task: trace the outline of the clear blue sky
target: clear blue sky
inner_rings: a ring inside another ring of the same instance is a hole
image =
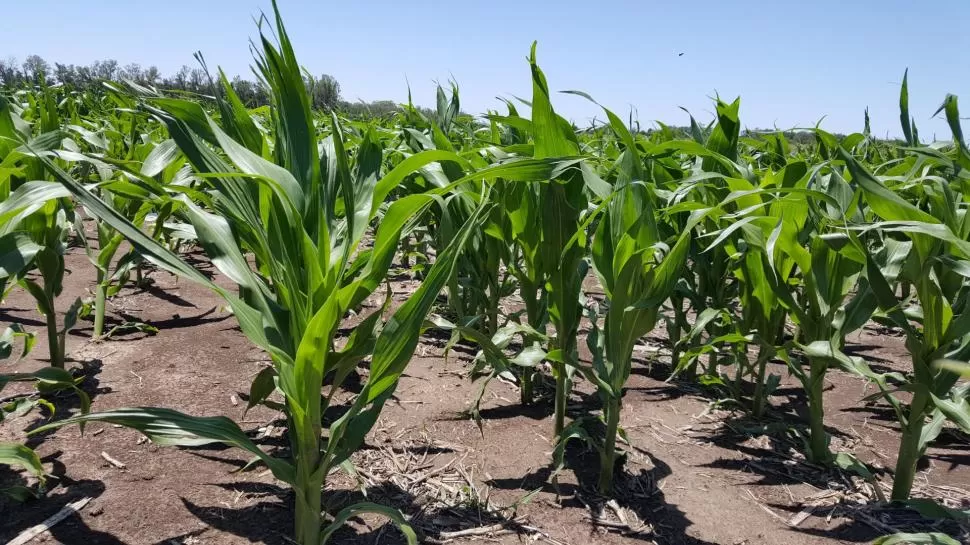
[[[910,68],[911,107],[923,139],[951,137],[943,121],[930,118],[947,92],[963,96],[964,115],[970,115],[970,0],[821,0],[809,1],[622,0],[358,1],[279,0],[299,59],[311,72],[333,74],[341,84],[344,99],[406,101],[406,77],[419,104],[434,104],[434,82],[453,78],[460,84],[463,110],[473,114],[501,106],[494,96],[529,96],[531,89],[526,55],[533,39],[539,41],[538,58],[554,90],[580,89],[623,116],[634,106],[643,125],[655,120],[684,126],[688,118],[678,107],[686,107],[700,119],[710,119],[711,96],[742,97],[742,122],[749,128],[809,126],[824,116],[823,129],[842,132],[862,130],[863,111],[868,105],[875,133],[899,135],[898,90],[904,68]],[[269,0],[100,0],[96,1],[36,0],[6,4],[0,42],[0,57],[24,57],[35,52],[50,62],[84,63],[107,58],[158,66],[164,74],[174,73],[183,63],[195,67],[192,52],[202,50],[210,65],[222,65],[228,73],[249,75],[248,38],[257,34],[252,16],[269,7]],[[558,111],[581,124],[600,111],[580,97],[561,95],[553,100]]]

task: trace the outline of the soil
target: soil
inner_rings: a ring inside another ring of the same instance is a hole
[[[781,365],[772,371],[785,377],[768,418],[758,423],[713,402],[714,396],[694,384],[665,381],[670,372],[661,328],[645,341],[626,391],[622,423],[631,443],[613,508],[593,493],[598,459],[577,444],[567,452],[568,464],[553,483],[550,468],[551,403],[547,400],[522,408],[514,385],[492,380],[483,399],[481,428],[465,413],[479,386],[466,376],[475,350],[459,345],[444,358],[444,339],[432,332],[426,335],[363,450],[354,457],[369,500],[402,508],[428,542],[603,544],[647,543],[700,545],[865,543],[897,526],[893,512],[858,517],[824,499],[830,496],[850,497],[861,481],[803,464],[790,431],[794,414],[804,414],[805,402]],[[82,434],[75,426],[28,438],[52,474],[45,497],[22,504],[0,500],[0,544],[80,498],[94,498],[82,511],[34,540],[40,543],[89,544],[284,544],[292,523],[290,490],[260,467],[244,469],[250,458],[236,449],[158,447],[129,429],[93,423]],[[68,338],[68,355],[81,374],[96,411],[125,406],[172,407],[193,415],[226,415],[267,448],[282,447],[280,414],[263,407],[244,412],[250,381],[268,361],[242,334],[216,294],[166,273],[154,270],[148,288],[127,287],[109,302],[108,325],[139,321],[159,328],[155,335],[135,331],[98,342],[90,341],[91,323],[83,320]],[[864,404],[860,400],[875,390],[862,379],[832,370],[826,392],[827,419],[837,450],[850,451],[876,468],[893,468],[899,428],[884,404]],[[936,484],[970,490],[967,439],[948,430],[925,456],[917,483],[930,494]],[[25,372],[48,364],[42,321],[27,293],[16,289],[0,308],[0,323],[18,322],[38,334],[38,344],[28,358],[5,368]],[[877,366],[905,369],[908,359],[901,337],[873,327],[850,339],[850,350]],[[337,543],[399,543],[404,538],[384,520],[370,515],[356,518],[333,539]],[[83,251],[74,249],[67,257],[68,274],[58,308],[90,293],[95,277]],[[353,478],[339,472],[329,479],[328,508],[332,512],[363,494]],[[596,411],[599,402],[589,385],[580,381],[573,396],[572,418]],[[2,425],[0,440],[25,439],[24,432],[47,419],[34,413]],[[68,395],[56,397],[57,419],[77,410],[76,398]],[[403,301],[416,284],[405,276],[393,283],[395,300]],[[24,480],[20,473],[0,468],[0,485]],[[450,533],[497,524],[490,533],[460,537]],[[787,523],[812,502],[820,505],[795,527]],[[508,507],[504,521],[488,515],[486,507]],[[228,285],[202,257],[195,264]],[[612,528],[592,524],[594,514],[612,522]],[[102,453],[124,464],[122,469],[107,462]],[[886,469],[878,477],[886,483],[891,477]]]

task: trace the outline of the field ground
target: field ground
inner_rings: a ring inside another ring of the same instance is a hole
[[[914,513],[853,507],[868,495],[862,482],[803,464],[778,424],[746,422],[737,412],[710,409],[712,399],[691,385],[665,382],[670,365],[649,348],[662,345],[660,336],[651,339],[635,365],[624,402],[623,424],[633,445],[616,503],[605,504],[591,493],[597,459],[578,448],[569,453],[570,465],[552,485],[549,479],[551,402],[522,410],[514,386],[493,380],[484,399],[482,432],[464,413],[478,386],[465,376],[474,351],[459,345],[444,359],[444,339],[427,334],[365,447],[355,458],[368,499],[402,508],[428,542],[587,544],[792,544],[863,543],[894,529],[905,529]],[[248,462],[242,451],[213,448],[181,449],[154,446],[132,430],[94,424],[82,436],[75,426],[29,440],[55,474],[48,497],[22,505],[0,502],[0,544],[82,496],[94,498],[78,516],[70,518],[37,540],[70,544],[284,544],[291,526],[288,491],[261,467],[236,472]],[[109,320],[146,322],[160,329],[154,337],[138,332],[90,343],[90,322],[84,322],[69,337],[68,354],[83,371],[94,410],[125,406],[174,407],[194,415],[227,415],[265,445],[284,448],[280,415],[262,407],[243,415],[249,383],[267,360],[240,332],[216,295],[166,273],[153,271],[149,289],[127,288],[109,303]],[[893,467],[898,439],[895,419],[880,405],[862,407],[858,400],[874,392],[863,380],[832,371],[826,394],[827,419],[839,450],[849,450],[877,468]],[[957,503],[970,486],[968,441],[948,430],[929,452],[918,479],[918,493]],[[902,338],[884,330],[869,329],[850,338],[850,351],[877,366],[904,368],[908,362]],[[2,305],[0,323],[18,322],[39,333],[37,347],[15,370],[29,370],[45,365],[44,327],[27,294],[17,291]],[[401,543],[397,530],[377,518],[363,517],[342,532],[338,543]],[[94,270],[79,249],[68,256],[69,273],[59,308],[91,289]],[[333,509],[361,494],[350,477],[340,472],[331,478]],[[799,412],[805,405],[787,378],[774,400],[776,412]],[[579,382],[573,416],[597,409],[598,402],[589,385]],[[0,439],[23,438],[23,430],[39,420],[35,416],[5,424]],[[501,519],[488,514],[486,509],[512,506],[537,487],[542,490]],[[402,301],[415,283],[408,279],[393,282],[394,297]],[[59,417],[77,406],[73,397],[59,399]],[[108,464],[102,453],[124,464],[124,469]],[[19,478],[5,469],[0,482]],[[592,515],[605,521],[594,526]],[[212,270],[202,258],[197,265]]]

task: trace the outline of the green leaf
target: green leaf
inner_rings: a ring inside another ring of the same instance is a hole
[[[34,242],[24,233],[15,232],[0,236],[0,283],[8,278],[19,276],[24,273],[42,247]]]
[[[49,172],[82,203],[89,212],[121,233],[144,258],[172,273],[185,277],[211,289],[228,301],[244,332],[256,345],[273,352],[264,332],[263,316],[257,311],[223,288],[215,284],[199,271],[185,263],[179,256],[153,239],[122,215],[90,192],[54,163],[45,157],[41,158]]]
[[[13,352],[13,346],[16,338],[23,338],[23,345],[20,353],[18,359],[26,357],[32,349],[36,340],[36,336],[32,333],[25,330],[22,325],[15,323],[6,328],[0,338],[0,360],[9,358]]]
[[[362,513],[368,513],[381,515],[389,519],[399,528],[406,538],[408,545],[418,545],[417,537],[413,529],[399,510],[369,502],[361,502],[349,506],[343,509],[334,516],[334,520],[324,529],[321,535],[321,544],[328,543],[333,533],[343,526],[352,517]]]
[[[244,415],[251,409],[263,403],[276,389],[276,372],[273,367],[267,366],[262,369],[256,376],[250,386],[249,397]]]
[[[36,477],[41,478],[44,476],[45,472],[38,455],[31,449],[22,444],[10,442],[0,442],[0,463],[10,465],[17,465],[22,467]]]
[[[915,510],[925,518],[934,519],[947,519],[959,521],[967,521],[970,517],[970,513],[964,510],[949,508],[931,499],[925,498],[913,498],[902,502],[907,506]]]
[[[220,107],[221,119],[227,131],[236,141],[241,142],[253,153],[261,154],[264,146],[263,136],[253,119],[233,88],[222,69],[219,69],[219,76],[220,82],[224,96],[218,102]]]
[[[12,486],[5,488],[0,488],[0,494],[8,497],[18,503],[24,503],[32,499],[36,499],[39,496],[33,490],[24,486]]]
[[[550,94],[545,76],[539,67],[536,60],[536,53],[537,43],[533,42],[530,54],[529,61],[532,72],[533,90],[532,113],[532,126],[535,145],[535,158],[539,159],[577,155],[579,150],[575,135],[569,123],[554,112],[550,100]]]
[[[939,369],[943,369],[958,374],[964,378],[970,378],[970,363],[952,360],[938,360],[932,365]]]
[[[899,533],[889,536],[885,536],[875,540],[872,545],[960,545],[960,542],[943,533],[923,533],[917,534]]]
[[[933,403],[948,420],[958,425],[964,433],[970,433],[970,404],[965,398],[953,399],[941,398],[931,393]]]
[[[20,226],[20,222],[29,215],[38,210],[52,200],[70,196],[70,192],[57,182],[43,181],[29,181],[19,187],[6,199],[0,202],[0,235],[6,235],[12,232]]]
[[[173,162],[179,156],[179,151],[175,141],[170,138],[157,144],[143,161],[139,172],[144,176],[153,177],[158,175]]]
[[[169,446],[197,446],[215,443],[221,443],[240,448],[258,456],[272,471],[275,477],[285,482],[292,484],[295,478],[295,471],[292,465],[287,462],[269,456],[248,438],[235,422],[225,417],[195,417],[170,409],[137,407],[135,408],[119,408],[101,412],[75,416],[39,427],[28,433],[32,435],[68,425],[92,422],[104,422],[123,426],[138,430],[158,445]]]
[[[941,222],[933,216],[923,211],[913,204],[905,200],[897,194],[889,189],[868,172],[853,156],[841,148],[839,152],[840,157],[846,164],[852,176],[852,181],[861,187],[872,210],[883,219],[889,221],[903,221],[920,222],[928,224],[937,224]]]
[[[376,421],[385,402],[393,394],[400,376],[409,362],[418,343],[424,321],[431,307],[453,273],[458,257],[463,251],[472,235],[480,228],[493,206],[486,203],[476,209],[449,244],[437,258],[420,286],[390,318],[376,340],[368,380],[351,409],[330,427],[331,444],[327,448],[335,450],[334,461],[339,464],[358,448]]]
[[[867,480],[872,480],[874,476],[867,466],[860,461],[853,455],[844,452],[840,452],[835,456],[834,461],[835,465],[840,468],[851,473],[853,473]]]
[[[908,83],[908,68],[904,71],[904,75],[900,89],[899,103],[900,111],[900,119],[901,125],[906,142],[911,147],[919,144],[915,141],[913,129],[910,122]]]
[[[844,370],[852,373],[865,375],[868,371],[868,367],[864,365],[862,358],[848,356],[830,341],[824,340],[811,342],[809,345],[800,345],[801,349],[808,358],[821,360],[832,364],[836,364]]]

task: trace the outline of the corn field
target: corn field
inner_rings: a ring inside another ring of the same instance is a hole
[[[157,446],[190,447],[219,444],[246,452],[248,471],[266,471],[291,490],[292,528],[282,532],[299,545],[340,542],[347,523],[367,513],[390,521],[408,544],[429,538],[407,513],[376,501],[337,502],[329,483],[341,472],[359,477],[355,464],[424,338],[437,335],[447,351],[469,350],[474,354],[465,373],[477,390],[462,418],[475,422],[487,442],[488,393],[511,384],[517,395],[502,401],[512,411],[549,410],[546,456],[530,461],[554,484],[579,467],[570,459],[592,453],[596,475],[585,492],[607,502],[627,495],[628,459],[639,450],[625,426],[630,413],[651,414],[651,404],[628,405],[628,385],[651,341],[660,347],[648,356],[671,383],[704,399],[710,411],[730,413],[795,445],[790,463],[844,478],[868,492],[870,505],[915,509],[929,521],[918,533],[881,532],[880,543],[966,543],[970,512],[920,494],[921,458],[943,436],[966,443],[970,427],[970,279],[970,152],[962,132],[957,96],[947,95],[937,114],[947,118],[951,140],[922,141],[908,105],[908,80],[900,88],[901,141],[878,140],[868,129],[841,137],[815,127],[810,144],[790,141],[784,133],[742,131],[741,102],[716,99],[710,124],[690,118],[689,132],[663,126],[647,131],[602,105],[604,123],[580,129],[555,112],[560,97],[540,68],[541,48],[534,43],[528,59],[533,95],[478,117],[461,112],[458,88],[438,89],[437,108],[429,113],[407,103],[392,115],[368,118],[316,110],[279,12],[261,22],[253,68],[268,90],[269,106],[247,109],[221,70],[209,71],[210,94],[189,97],[126,81],[106,82],[102,90],[78,92],[57,84],[0,90],[0,288],[5,297],[25,292],[36,305],[41,329],[10,323],[0,340],[3,366],[14,366],[42,342],[50,365],[0,373],[0,386],[15,393],[0,400],[0,422],[12,429],[31,411],[44,421],[27,427],[27,441],[0,441],[0,461],[26,477],[23,483],[0,489],[12,502],[44,503],[49,472],[29,441],[46,435],[84,432],[105,425],[135,429]],[[66,345],[72,331],[90,322],[91,342],[110,346],[128,331],[164,334],[163,328],[128,320],[111,328],[112,298],[163,270],[218,295],[247,340],[269,363],[252,376],[245,410],[267,407],[285,417],[284,441],[274,446],[258,441],[241,422],[171,406],[100,407]],[[835,374],[855,377],[869,389],[857,397],[858,406],[878,405],[891,415],[899,446],[885,470],[870,467],[835,439],[826,405],[826,385]],[[867,327],[902,338],[909,360],[878,366],[850,346]],[[89,293],[64,304],[65,257],[82,251],[97,278]],[[416,283],[402,302],[391,297],[391,281],[402,274]],[[364,378],[336,418],[327,418],[357,376]],[[782,385],[798,390],[796,410],[781,409]],[[202,272],[192,252],[201,251],[219,276]],[[574,402],[583,391],[596,400],[578,412]],[[53,400],[81,400],[64,415]],[[582,90],[566,92],[596,102]]]

